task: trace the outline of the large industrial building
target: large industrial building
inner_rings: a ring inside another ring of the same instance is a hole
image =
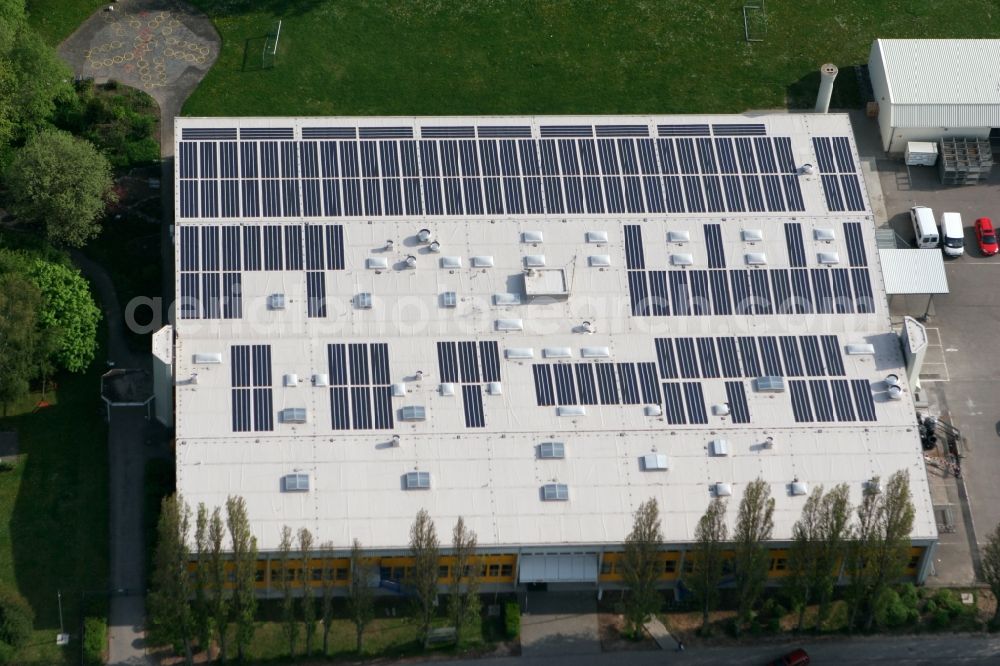
[[[908,142],[933,141],[948,137],[987,139],[1000,137],[1000,39],[877,39],[872,44],[869,61],[869,72],[875,100],[878,104],[878,120],[884,150],[891,155],[903,155]]]
[[[637,505],[654,496],[663,511],[663,585],[673,585],[683,572],[698,520],[714,495],[728,497],[730,527],[747,483],[762,476],[776,498],[772,575],[784,575],[789,537],[811,488],[847,482],[856,505],[873,477],[909,470],[916,509],[910,576],[926,577],[937,535],[899,336],[892,332],[874,238],[874,223],[846,115],[344,118],[177,118],[176,123],[176,323],[156,337],[162,380],[157,414],[176,423],[177,489],[191,504],[223,505],[228,495],[244,496],[261,555],[258,585],[266,592],[282,526],[308,527],[318,542],[332,542],[344,579],[348,546],[357,537],[378,561],[382,580],[405,584],[409,530],[417,510],[427,508],[445,544],[459,515],[477,533],[487,590],[529,583],[560,583],[604,589],[620,584],[618,560]]]

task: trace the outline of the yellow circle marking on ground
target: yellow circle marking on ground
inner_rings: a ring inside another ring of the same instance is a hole
[[[108,67],[109,67],[113,66],[114,62],[115,61],[111,58],[107,58],[103,60],[104,65]]]
[[[163,35],[167,35],[171,34],[172,30],[170,27],[166,27],[162,28],[161,33]]]
[[[116,55],[113,59],[114,63],[119,64],[123,62],[124,62],[124,57],[120,55]]]

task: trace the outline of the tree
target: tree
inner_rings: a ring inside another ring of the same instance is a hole
[[[335,579],[336,573],[332,556],[333,546],[332,542],[325,542],[321,545],[322,557],[321,608],[321,621],[323,634],[322,653],[325,658],[328,654],[329,634],[332,626],[333,614],[333,600],[335,588]]]
[[[161,511],[157,529],[157,543],[154,556],[151,589],[148,599],[151,631],[156,640],[171,643],[178,652],[182,648],[187,665],[193,663],[191,645],[193,624],[190,605],[191,587],[190,577],[187,568],[189,557],[188,543],[190,510],[177,494],[163,498],[161,505]]]
[[[30,604],[14,589],[6,587],[0,587],[0,663],[8,663],[13,652],[26,644],[31,637],[33,628],[34,614]]]
[[[981,554],[982,561],[981,566],[983,579],[989,586],[994,596],[998,600],[992,622],[996,626],[1000,621],[1000,525],[997,525],[989,535],[986,544],[982,549]]]
[[[295,578],[295,568],[292,559],[292,529],[286,525],[282,529],[279,550],[281,573],[279,588],[282,594],[282,619],[285,635],[288,645],[290,658],[295,656],[295,645],[299,629],[295,612],[293,590]]]
[[[426,645],[437,600],[437,583],[439,552],[439,544],[434,523],[425,509],[419,509],[410,531],[410,551],[414,562],[412,578],[408,580],[408,585],[412,590],[415,597],[415,616],[418,626],[418,636],[421,644]]]
[[[805,504],[800,518],[793,527],[793,544],[789,554],[789,574],[786,584],[794,601],[799,607],[798,629],[803,629],[805,606],[817,600],[820,606],[817,618],[817,628],[824,621],[838,575],[838,569],[845,554],[847,540],[851,537],[849,487],[845,484],[840,484],[824,495],[822,486],[814,488]]]
[[[452,551],[453,561],[450,579],[448,607],[449,616],[456,631],[456,640],[460,642],[464,625],[479,620],[481,608],[479,594],[480,564],[476,556],[477,536],[475,532],[467,528],[461,515],[453,528],[452,543]]]
[[[636,512],[632,531],[626,538],[623,556],[623,579],[629,591],[624,603],[625,632],[637,638],[641,635],[642,630],[649,617],[660,609],[661,599],[656,586],[662,569],[662,563],[659,557],[663,539],[658,505],[655,498],[651,498],[639,506]]]
[[[352,545],[350,560],[349,583],[347,601],[348,613],[355,627],[356,635],[356,650],[359,656],[363,653],[363,641],[365,629],[374,617],[374,595],[369,582],[370,570],[363,553],[360,541],[355,539]],[[328,628],[326,624],[323,631],[328,632]]]
[[[195,566],[194,589],[194,633],[202,650],[209,654],[210,650],[212,634],[212,615],[208,595],[208,591],[210,587],[210,551],[209,528],[209,516],[205,503],[199,503],[196,514],[195,539]]]
[[[858,613],[864,612],[864,630],[870,630],[875,620],[876,602],[887,588],[903,575],[909,557],[910,539],[915,512],[909,487],[909,475],[905,469],[892,474],[884,489],[880,489],[877,477],[869,484],[858,512],[857,538],[854,543],[849,567],[853,600],[851,611],[851,625],[855,623]]]
[[[697,598],[702,611],[702,632],[708,629],[708,614],[714,607],[718,598],[718,588],[722,578],[723,562],[722,553],[728,534],[725,518],[727,502],[716,496],[710,503],[705,513],[700,519],[695,531],[696,547],[690,554],[693,565],[689,585]]]
[[[740,503],[734,535],[734,573],[739,601],[736,628],[738,634],[741,623],[749,620],[755,604],[763,590],[767,577],[769,561],[769,552],[764,543],[771,538],[773,527],[773,517],[775,501],[770,495],[770,484],[759,478],[748,484]]]
[[[78,270],[70,265],[36,258],[30,264],[28,269],[30,277],[41,292],[42,302],[39,312],[40,324],[53,332],[53,361],[70,372],[82,372],[87,369],[93,360],[97,346],[97,329],[102,315],[93,298],[88,283]]]
[[[251,533],[244,498],[237,496],[227,497],[227,525],[230,535],[233,553],[234,580],[231,604],[236,626],[235,640],[238,660],[242,663],[245,659],[245,653],[253,637],[255,629],[254,621],[257,605],[254,586],[257,554],[256,540]]]
[[[28,393],[30,381],[35,376],[38,365],[40,335],[37,316],[41,301],[41,294],[33,284],[20,275],[3,272],[0,276],[0,402],[5,416],[9,405]]]
[[[313,652],[313,644],[316,627],[316,610],[315,601],[311,584],[311,564],[313,545],[313,537],[310,531],[303,527],[298,532],[298,539],[302,570],[302,594],[300,602],[302,607],[302,619],[305,630],[305,652],[307,656],[311,656]]]
[[[219,648],[220,661],[224,664],[227,659],[227,633],[231,608],[231,604],[226,592],[226,563],[224,545],[225,529],[220,508],[216,507],[211,515],[208,528],[208,572],[207,581],[208,611]]]
[[[111,168],[106,158],[89,143],[64,132],[52,130],[46,130],[31,138],[15,155],[4,175],[7,190],[8,208],[19,218],[43,228],[48,239],[55,244],[80,248],[100,232],[99,218],[107,204],[115,200]]]

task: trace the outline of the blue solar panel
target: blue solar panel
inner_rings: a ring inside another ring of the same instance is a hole
[[[843,422],[850,422],[856,420],[854,407],[851,400],[851,395],[848,380],[835,380],[830,381],[833,395],[833,399],[837,420]]]
[[[702,182],[706,199],[706,207],[709,212],[723,212],[727,209],[723,196],[720,178],[716,176],[702,176]]]
[[[742,212],[746,210],[746,205],[744,200],[739,177],[734,175],[727,175],[722,177],[722,181],[728,210],[734,212]]]
[[[650,312],[649,307],[649,296],[647,282],[647,276],[645,271],[627,271],[629,289],[631,312],[633,316],[648,316]]]
[[[647,404],[659,405],[661,400],[660,389],[655,364],[650,362],[637,363],[637,366],[642,396],[642,401]]]
[[[843,189],[847,209],[853,211],[865,211],[865,206],[859,180],[856,175],[841,175],[840,179]]]
[[[760,361],[755,340],[753,337],[746,336],[738,338],[740,349],[740,354],[743,366],[743,375],[746,377],[757,377],[762,376]]]
[[[683,378],[698,378],[699,374],[695,350],[695,343],[693,338],[684,337],[675,339],[675,343],[680,366],[680,376]]]
[[[754,314],[773,314],[773,308],[768,277],[766,270],[760,269],[748,270],[750,280],[749,282],[752,295],[753,307]]]
[[[834,376],[842,376],[846,374],[843,362],[839,343],[836,335],[823,335],[821,341],[827,374]]]
[[[551,366],[544,364],[535,364],[533,367],[533,373],[537,404],[540,406],[551,406],[555,405],[555,399],[552,380]]]
[[[805,361],[806,374],[810,376],[823,376],[825,372],[820,352],[819,340],[818,336],[812,335],[810,336],[801,336],[799,340]]]
[[[774,139],[778,162],[781,172],[788,174],[796,173],[796,169],[791,148],[791,141],[789,137],[778,137]]]
[[[453,342],[437,342],[437,349],[439,368],[439,375],[442,383],[454,383],[459,381],[457,354],[457,344]]]
[[[372,429],[373,425],[372,421],[371,388],[367,386],[352,386],[350,389],[353,428],[356,430],[368,430]]]
[[[780,177],[775,175],[765,175],[762,178],[764,192],[768,210],[773,212],[786,211],[786,206],[782,195],[781,182]]]
[[[350,390],[345,387],[332,387],[330,391],[332,426],[332,430],[350,430],[350,409],[348,395]]]
[[[838,183],[837,175],[822,175],[821,179],[828,208],[831,211],[841,211],[845,210],[844,203]]]
[[[822,173],[836,173],[836,168],[834,163],[830,139],[829,137],[813,137],[812,142],[816,154],[820,169]]]
[[[303,138],[357,138],[357,130],[353,127],[310,127],[301,129]],[[406,130],[411,134],[412,130],[409,128],[401,128]],[[377,128],[380,129],[389,129],[387,128]]]
[[[581,404],[586,405],[594,405],[598,404],[598,398],[593,366],[589,364],[576,364],[574,370],[576,377],[577,388]]]
[[[795,337],[791,336],[780,336],[780,342],[784,364],[788,376],[803,376],[802,364]]]
[[[684,382],[683,387],[688,420],[692,424],[707,424],[708,422],[704,399],[702,384],[698,382]]]
[[[791,291],[791,287],[789,275],[789,271],[785,269],[775,269],[770,271],[773,296],[774,310],[775,314],[791,314],[795,312]]]
[[[641,400],[636,373],[636,363],[618,363],[617,367],[622,404],[639,404]]]
[[[806,263],[801,224],[796,222],[794,223],[785,223],[784,228],[787,250],[788,248],[789,265],[793,267],[805,267]]]
[[[673,346],[673,340],[669,338],[655,338],[655,345],[660,376],[665,379],[674,379],[678,378],[678,371]]]
[[[348,384],[348,368],[346,352],[346,345],[342,343],[328,344],[329,375],[331,386],[343,386]]]
[[[876,420],[875,408],[871,390],[870,381],[863,379],[851,380],[851,386],[857,408],[858,420],[871,422]]]
[[[222,273],[222,317],[226,319],[238,319],[242,318],[242,277],[241,273]]]
[[[466,383],[475,383],[480,381],[479,365],[478,360],[476,343],[472,341],[463,341],[458,343],[458,356],[461,382]]]
[[[678,176],[665,176],[663,179],[664,193],[666,207],[669,212],[685,212],[685,207],[680,179]]]
[[[594,134],[592,125],[543,125],[540,129],[541,136],[546,137],[565,137],[569,136],[578,137],[590,137]]]
[[[247,388],[233,388],[231,392],[232,402],[232,430],[235,432],[248,432],[252,430],[251,411],[251,389]]]
[[[766,134],[766,129],[764,124],[758,123],[745,123],[729,124],[723,123],[721,124],[713,124],[712,127],[713,134],[717,136],[729,136],[762,135]]]
[[[870,314],[875,312],[874,301],[869,274],[865,268],[852,268],[851,271],[853,288],[855,301],[858,313]]]
[[[817,312],[823,314],[830,314],[834,313],[833,295],[830,278],[830,272],[826,269],[810,269],[810,273],[813,289],[815,303]]]
[[[615,377],[614,366],[610,363],[597,363],[595,367],[597,374],[600,399],[601,404],[618,404],[620,403],[618,390]]]
[[[494,382],[501,381],[501,372],[499,358],[498,343],[495,341],[480,341],[479,344],[483,377],[483,381],[490,382]]]
[[[688,212],[705,212],[705,204],[702,190],[701,179],[695,176],[684,176],[682,178],[687,206]]]
[[[668,275],[672,307],[672,313],[677,316],[689,316],[691,313],[690,300],[690,295],[687,281],[688,277],[686,273],[682,271],[670,271]]]
[[[835,299],[835,309],[838,314],[848,314],[854,312],[854,304],[851,289],[849,275],[849,269],[843,268],[835,268],[831,270]]]
[[[774,157],[771,137],[755,137],[753,140],[761,172],[770,174],[778,172],[777,164]]]
[[[716,378],[720,377],[718,359],[715,348],[714,339],[710,337],[701,337],[697,339],[698,353],[701,371],[701,376],[705,378]]]
[[[775,336],[762,336],[757,339],[760,345],[761,357],[763,361],[764,374],[770,376],[784,376],[779,353],[777,340]]]
[[[788,382],[793,410],[794,420],[799,423],[806,422],[811,422],[814,420],[806,386],[806,382],[802,380],[791,380]]]
[[[811,379],[809,382],[809,390],[812,400],[812,404],[816,420],[823,422],[831,422],[835,420],[833,409],[833,404],[831,400],[828,383],[826,380]]]
[[[350,383],[353,385],[366,385],[370,383],[369,379],[370,375],[369,370],[369,357],[366,344],[360,343],[352,343],[348,345],[348,353],[350,376]]]
[[[713,313],[717,315],[727,315],[732,314],[732,303],[729,289],[729,285],[726,279],[726,272],[723,270],[713,270],[709,272],[709,277],[711,288]]]
[[[201,317],[207,319],[216,319],[221,317],[220,296],[221,298],[220,285],[220,277],[219,273],[202,273],[202,289],[201,298],[202,312]]]
[[[792,269],[790,272],[791,284],[794,297],[794,310],[796,314],[810,314],[814,312],[814,306],[809,284],[808,273],[806,269]]]
[[[793,175],[783,175],[782,180],[788,211],[800,212],[805,211],[805,206],[797,176]]]
[[[527,138],[531,136],[531,126],[479,126],[477,129],[478,137],[483,138],[512,137],[520,137]]]
[[[394,417],[393,413],[391,389],[389,386],[373,386],[374,428],[378,429],[391,430],[394,426]]]
[[[390,382],[388,347],[387,343],[373,343],[369,345],[370,349],[372,373],[372,383],[380,385],[388,385]]]
[[[465,417],[465,424],[467,428],[481,428],[485,427],[485,420],[483,404],[482,390],[479,385],[462,385],[463,402]]]
[[[721,363],[722,375],[727,378],[736,378],[741,377],[736,337],[721,337],[716,339],[719,357]]]
[[[711,315],[711,304],[709,290],[708,271],[702,270],[690,271],[691,305],[691,314],[695,316]]]
[[[735,312],[742,315],[754,313],[754,309],[751,297],[749,278],[747,269],[731,270],[729,273],[735,305]]]
[[[667,423],[672,425],[685,424],[687,420],[685,414],[682,395],[681,385],[678,383],[663,383],[662,387],[664,395],[665,413]]]
[[[709,124],[661,124],[656,126],[659,136],[708,136],[710,132]]]
[[[845,222],[843,225],[848,249],[849,261],[851,267],[862,267],[867,266],[867,259],[861,227],[861,224],[856,222]]]
[[[750,414],[747,402],[744,383],[740,381],[726,381],[725,385],[727,400],[729,406],[732,423],[737,424],[743,424],[750,423]]]
[[[740,166],[740,171],[744,174],[756,174],[758,171],[756,159],[755,160],[751,139],[747,138],[736,138],[735,141],[737,155]]]
[[[848,137],[832,137],[833,150],[838,169],[842,173],[851,173],[855,172],[855,166]]]
[[[746,198],[747,208],[753,212],[765,212],[765,206],[759,177],[744,175],[742,178]]]
[[[445,138],[443,137],[471,138],[475,136],[475,126],[425,126],[421,128],[421,136],[427,138]]]

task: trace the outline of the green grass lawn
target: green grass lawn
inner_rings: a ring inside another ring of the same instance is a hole
[[[83,21],[99,8],[108,5],[111,0],[27,0],[26,4],[29,12],[29,24],[50,44],[55,46],[75,31]]]
[[[994,0],[861,0],[768,2],[765,41],[748,45],[744,39],[743,0],[617,0],[570,0],[539,2],[523,0],[258,0],[193,0],[212,17],[223,39],[221,57],[183,109],[186,115],[363,115],[590,113],[696,113],[813,105],[819,64],[830,60],[845,70],[838,80],[834,106],[860,105],[855,76],[848,66],[865,63],[874,37],[993,37],[1000,28],[1000,13]],[[272,69],[261,70],[261,53],[265,36],[278,18],[283,20],[277,63]]]
[[[36,394],[9,409],[10,416],[0,419],[0,430],[16,429],[19,433],[21,460],[12,470],[0,474],[0,532],[0,583],[16,588],[30,603],[36,615],[33,643],[16,656],[16,664],[47,664],[76,663],[76,644],[68,652],[54,645],[59,626],[57,591],[62,591],[63,614],[67,631],[78,635],[82,591],[106,590],[108,577],[108,478],[106,432],[99,396],[99,364],[90,371],[81,375],[58,376],[58,389],[45,397],[53,405],[33,411],[40,396]],[[88,597],[88,613],[107,613],[102,595]]]

